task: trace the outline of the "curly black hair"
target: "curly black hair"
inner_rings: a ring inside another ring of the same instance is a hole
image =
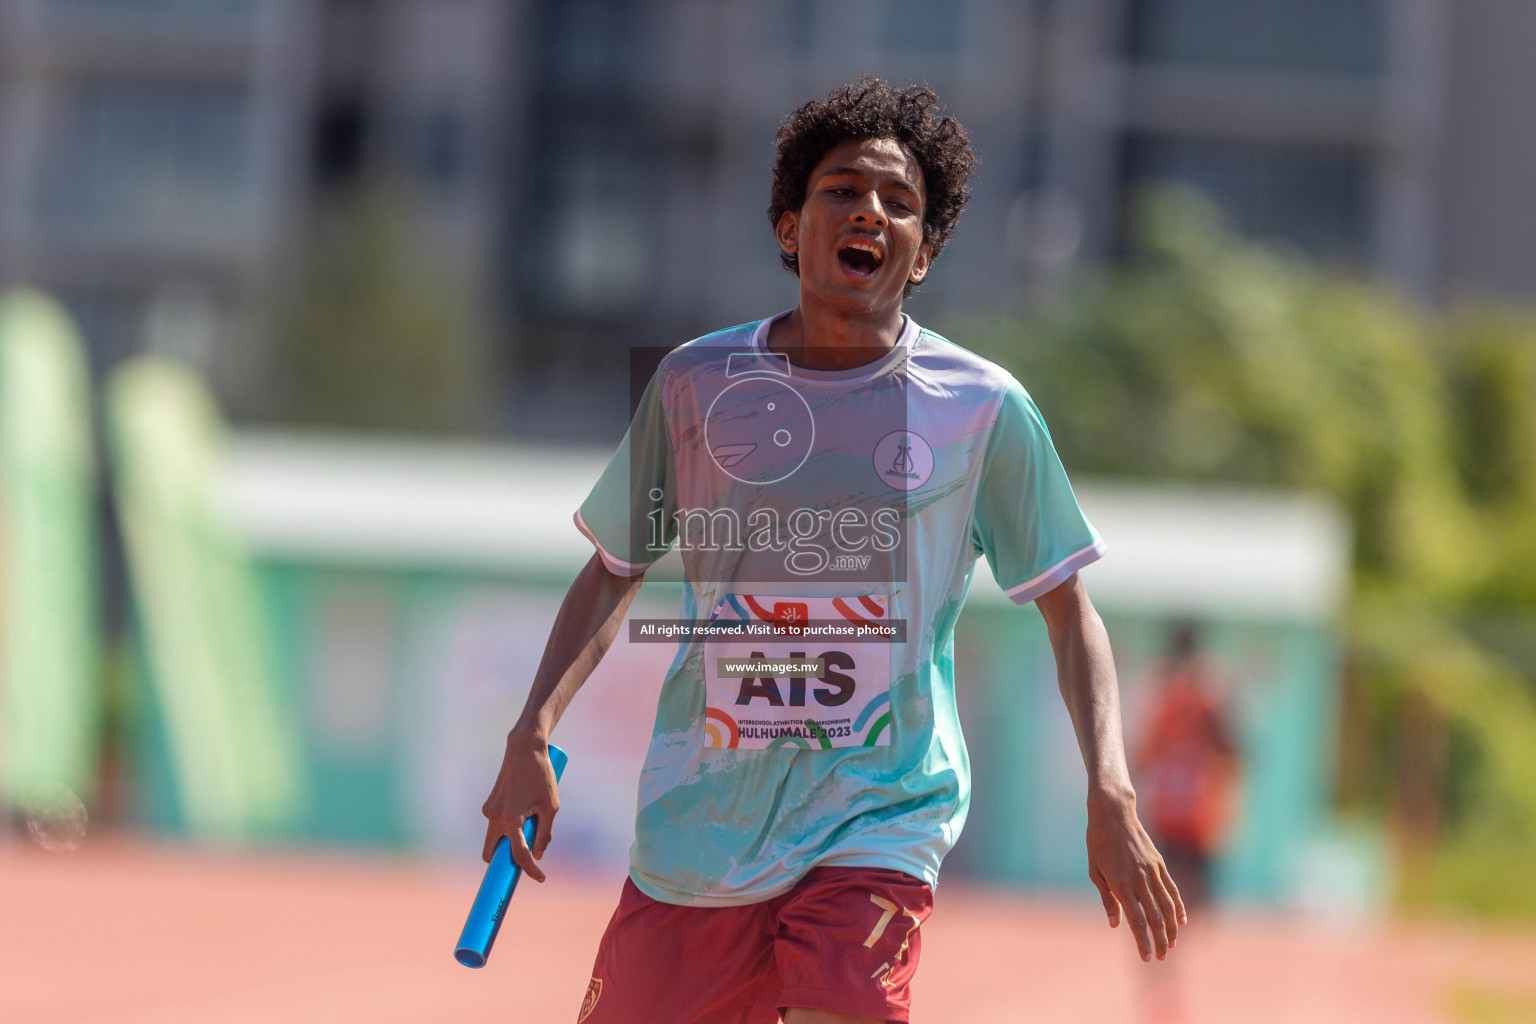
[[[805,201],[811,173],[830,150],[847,141],[888,138],[897,141],[916,159],[922,171],[925,191],[924,238],[935,259],[949,238],[970,195],[967,182],[978,161],[963,125],[943,111],[935,93],[923,85],[892,90],[882,79],[861,77],[858,82],[841,86],[824,97],[803,104],[782,121],[775,138],[776,155],[768,216],[775,228],[784,212],[800,210]],[[799,276],[797,255],[780,252],[784,268]],[[913,286],[909,281],[905,294],[910,294]]]

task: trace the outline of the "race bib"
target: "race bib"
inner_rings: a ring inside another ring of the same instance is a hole
[[[844,597],[794,597],[729,594],[719,603],[711,620],[721,631],[705,643],[706,702],[706,747],[761,750],[792,746],[811,750],[890,745],[891,628],[886,595]]]

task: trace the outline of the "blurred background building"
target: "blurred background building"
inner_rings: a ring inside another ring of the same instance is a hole
[[[984,160],[966,223],[913,307],[921,318],[1016,303],[1123,249],[1126,190],[1150,178],[1184,179],[1214,197],[1240,229],[1379,276],[1434,304],[1467,290],[1536,297],[1536,216],[1523,191],[1536,176],[1536,136],[1518,129],[1533,81],[1525,43],[1536,30],[1536,9],[1510,0],[850,0],[720,0],[3,0],[0,4],[0,283],[31,282],[61,295],[83,324],[97,373],[135,351],[179,346],[164,320],[187,309],[219,325],[209,351],[187,351],[243,418],[276,419],[290,368],[278,339],[334,210],[359,191],[384,181],[401,209],[403,248],[453,288],[480,385],[469,427],[537,437],[611,437],[624,418],[623,350],[633,344],[669,344],[790,305],[793,284],[778,267],[764,213],[775,124],[794,105],[864,71],[931,84],[977,138]]]

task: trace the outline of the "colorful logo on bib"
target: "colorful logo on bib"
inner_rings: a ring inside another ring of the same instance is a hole
[[[914,432],[902,430],[889,433],[878,442],[874,450],[873,465],[876,472],[887,484],[899,490],[910,491],[920,487],[928,481],[934,469],[934,457],[932,449],[926,440]]]
[[[715,749],[736,749],[740,741],[739,727],[731,716],[718,708],[710,707],[706,709],[705,736],[705,747]]]

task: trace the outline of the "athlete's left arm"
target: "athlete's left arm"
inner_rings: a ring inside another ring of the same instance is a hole
[[[1164,861],[1137,817],[1135,796],[1126,763],[1117,680],[1108,636],[1076,573],[1035,602],[1046,622],[1057,665],[1059,685],[1080,746],[1088,778],[1088,814],[1087,847],[1090,877],[1100,892],[1111,927],[1117,926],[1123,909],[1143,960],[1163,959],[1174,944],[1179,925],[1188,923],[1185,909]]]

